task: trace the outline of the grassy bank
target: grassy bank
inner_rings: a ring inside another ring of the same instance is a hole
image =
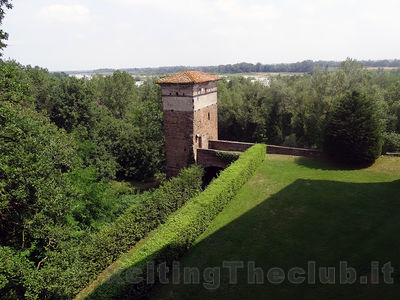
[[[399,292],[399,272],[396,268],[400,267],[400,241],[397,237],[400,230],[400,158],[382,157],[372,167],[361,170],[341,170],[330,164],[317,160],[267,154],[267,158],[252,178],[242,188],[236,196],[217,217],[204,233],[198,238],[188,253],[179,263],[181,274],[184,267],[194,267],[200,270],[199,284],[175,284],[159,284],[153,291],[152,299],[321,299],[395,299]],[[394,285],[384,284],[382,272],[376,277],[370,261],[378,261],[381,267],[389,260],[394,268]],[[356,284],[339,284],[339,261],[345,261],[357,271]],[[226,267],[222,269],[223,261],[242,261],[244,268],[239,268],[237,284],[229,284],[229,275]],[[263,284],[248,284],[248,262],[254,262],[256,267],[262,268],[264,275]],[[319,275],[318,267],[336,267],[335,284],[322,284]],[[288,283],[288,272],[293,266],[305,269],[304,283]],[[285,271],[284,280],[279,284],[272,284],[268,279],[268,270],[277,266]],[[308,262],[315,262],[317,272],[315,284],[307,284],[308,267],[313,265]],[[205,271],[207,267],[220,267],[220,280],[211,280],[209,274]],[[368,284],[360,284],[364,279]]]

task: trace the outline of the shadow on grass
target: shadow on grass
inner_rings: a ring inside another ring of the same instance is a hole
[[[395,299],[400,291],[398,272],[395,273],[395,285],[386,285],[382,283],[382,273],[378,284],[362,285],[358,283],[351,285],[340,285],[338,277],[340,261],[345,261],[357,270],[357,275],[371,277],[370,261],[379,261],[381,269],[384,263],[391,261],[393,267],[400,266],[400,241],[397,237],[400,230],[400,200],[398,196],[400,189],[400,180],[386,183],[350,183],[316,180],[298,180],[222,228],[193,247],[181,262],[181,270],[185,267],[199,267],[202,275],[207,267],[220,267],[221,271],[219,286],[214,290],[204,288],[204,277],[201,284],[158,285],[152,293],[152,299],[320,299]],[[286,274],[293,266],[305,269],[307,279],[307,268],[310,261],[316,261],[316,267],[336,267],[336,284],[321,284],[317,276],[316,284],[290,284],[287,279],[280,284],[271,284],[267,278],[268,269],[275,267],[282,268]],[[252,261],[264,271],[264,284],[248,284],[247,264]],[[227,269],[222,267],[224,261],[234,261],[243,262],[244,268],[238,270],[238,284],[229,284],[229,274]]]
[[[298,165],[307,167],[307,168],[323,170],[357,170],[369,167],[371,165],[351,165],[340,163],[334,162],[326,158],[317,159],[315,158],[299,157],[295,159],[295,163]]]
[[[395,269],[395,285],[375,284],[360,284],[358,278],[356,283],[351,285],[338,285],[339,261],[345,261],[357,271],[357,276],[366,276],[367,281],[371,281],[371,261],[378,261],[381,269],[383,264],[390,261],[394,267],[400,266],[400,241],[397,237],[400,230],[400,180],[380,183],[351,183],[317,180],[305,180],[299,179],[206,238],[191,248],[179,263],[179,284],[158,284],[151,294],[154,299],[336,299],[395,299],[400,291],[399,274]],[[153,253],[143,261],[112,277],[92,294],[91,299],[108,298],[147,298],[151,285],[143,286],[144,282],[137,284],[133,282],[138,268],[143,269],[146,261],[154,261],[156,266],[163,262],[171,263],[186,252],[186,246],[170,245],[157,253]],[[321,267],[336,267],[336,284],[322,284],[317,273],[316,284],[294,284],[285,280],[279,284],[273,284],[268,281],[268,271],[273,267],[282,268],[285,272],[294,267],[304,268],[306,280],[309,261],[315,262],[317,270]],[[264,284],[249,284],[247,264],[253,261],[264,273]],[[224,261],[234,261],[243,262],[244,267],[238,269],[237,284],[230,284],[228,269],[222,267]],[[199,283],[183,284],[183,267],[198,268],[201,275]],[[211,267],[218,267],[221,275],[213,277],[217,281],[214,289],[206,288],[205,283],[210,282],[210,275],[206,270]],[[147,274],[155,274],[158,272],[147,272]],[[173,281],[170,272],[169,280]]]

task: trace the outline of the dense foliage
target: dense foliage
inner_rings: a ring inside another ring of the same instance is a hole
[[[201,193],[196,198],[192,199],[180,210],[169,218],[166,223],[158,228],[151,237],[142,244],[128,257],[124,258],[123,270],[115,270],[111,273],[119,278],[109,278],[109,282],[99,285],[95,291],[90,295],[89,299],[96,299],[101,297],[108,298],[128,298],[143,297],[151,285],[143,282],[136,284],[133,283],[132,270],[129,268],[142,269],[141,277],[146,278],[146,266],[148,262],[153,262],[157,265],[165,262],[169,264],[186,252],[199,235],[203,232],[216,216],[236,194],[241,187],[253,174],[257,167],[261,164],[265,157],[266,149],[265,145],[259,144],[252,147],[240,156],[238,160],[231,164],[230,167],[222,171],[218,177]]]
[[[131,196],[133,204],[114,222],[103,226],[100,231],[84,236],[80,236],[80,240],[72,238],[52,241],[58,243],[45,247],[45,256],[37,265],[30,259],[30,253],[33,247],[22,251],[17,251],[10,247],[0,246],[0,296],[4,297],[35,298],[71,297],[75,295],[121,254],[126,251],[151,230],[164,222],[170,214],[183,205],[185,201],[193,197],[201,190],[203,171],[199,166],[184,170],[175,178],[167,182],[154,191],[145,193],[139,196]],[[46,225],[54,232],[54,222]],[[60,227],[60,234],[66,234],[64,229]]]
[[[382,151],[383,153],[392,152],[399,152],[400,150],[400,134],[395,132],[385,132],[383,135],[383,147]]]
[[[0,295],[6,297],[36,297],[51,290],[52,295],[63,295],[67,279],[88,276],[76,264],[80,262],[78,244],[88,236],[97,232],[107,224],[112,222],[136,201],[137,196],[127,197],[123,195],[132,191],[127,183],[115,184],[117,180],[154,180],[164,168],[163,138],[161,123],[162,112],[158,86],[149,83],[137,88],[133,79],[127,74],[117,73],[109,77],[98,76],[92,80],[78,79],[61,74],[52,74],[43,69],[22,66],[12,61],[0,61],[0,227],[2,268],[0,272],[1,288]],[[74,285],[83,286],[78,279]],[[53,288],[49,288],[56,282],[61,283]],[[69,264],[75,266],[74,271],[69,268]],[[16,272],[19,265],[24,267]],[[73,283],[68,289],[75,288]]]
[[[356,91],[354,91],[341,98],[333,109],[328,119],[324,143],[326,152],[337,161],[349,164],[361,165],[373,163],[381,153],[382,145],[381,123],[378,117],[379,109],[373,99]]]
[[[264,85],[251,78],[233,77],[221,80],[218,87],[219,131],[219,138],[252,142],[264,142],[270,144],[321,149],[323,148],[328,116],[338,102],[350,92],[357,91],[368,96],[376,109],[376,113],[382,124],[381,129],[385,138],[384,151],[400,151],[397,136],[400,132],[400,71],[375,72],[367,70],[355,61],[347,59],[337,71],[332,72],[326,69],[315,69],[313,75],[276,76],[271,78],[270,87]]]

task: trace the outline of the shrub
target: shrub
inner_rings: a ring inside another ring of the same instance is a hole
[[[375,101],[367,95],[354,91],[345,95],[337,104],[330,115],[326,130],[324,145],[325,152],[335,160],[341,162],[356,165],[372,164],[381,153],[382,146],[381,125],[378,115],[379,109]]]
[[[131,255],[125,256],[123,260],[117,261],[117,264],[122,265],[123,271],[115,269],[111,272],[115,275],[101,285],[89,297],[95,299],[100,298],[137,297],[143,297],[152,285],[142,283],[136,284],[122,280],[124,278],[128,278],[132,271],[139,267],[143,272],[141,277],[146,279],[145,268],[148,262],[153,262],[156,264],[162,262],[170,263],[184,253],[232,198],[233,198],[244,183],[251,177],[255,170],[264,159],[266,151],[265,145],[258,144],[252,147],[242,154],[239,159],[228,168],[221,172],[220,176],[213,181],[203,192],[191,200],[182,208],[171,216],[166,223],[160,226],[147,241],[143,242]],[[114,279],[118,276],[118,280]]]
[[[216,151],[216,155],[220,160],[224,162],[228,165],[229,165],[235,161],[239,158],[239,154],[234,152],[218,151]]]
[[[297,147],[296,134],[293,133],[285,137],[283,144],[283,146],[290,147]]]
[[[0,246],[0,299],[19,299],[24,298],[24,289],[15,284],[20,281],[26,281],[27,275],[33,272],[34,266],[24,255],[9,247]]]
[[[400,134],[395,132],[391,132],[389,133],[384,133],[383,136],[383,146],[382,153],[391,152],[400,152]]]

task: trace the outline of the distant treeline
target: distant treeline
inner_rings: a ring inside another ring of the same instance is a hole
[[[213,66],[173,66],[153,68],[128,68],[120,69],[118,70],[137,75],[161,75],[180,72],[180,71],[188,69],[194,69],[206,72],[223,74],[228,73],[234,74],[235,73],[262,72],[292,72],[313,73],[313,69],[317,67],[322,68],[339,68],[342,62],[338,61],[326,61],[318,60],[320,61],[305,60],[305,61],[293,63],[269,64],[263,64],[259,63],[255,64],[242,62],[242,63]],[[360,64],[366,67],[382,67],[380,68],[391,67],[400,68],[400,59],[394,59],[392,60],[375,60],[359,61]],[[80,71],[66,72],[70,74],[79,73],[112,73],[118,69],[98,69],[91,71]]]

